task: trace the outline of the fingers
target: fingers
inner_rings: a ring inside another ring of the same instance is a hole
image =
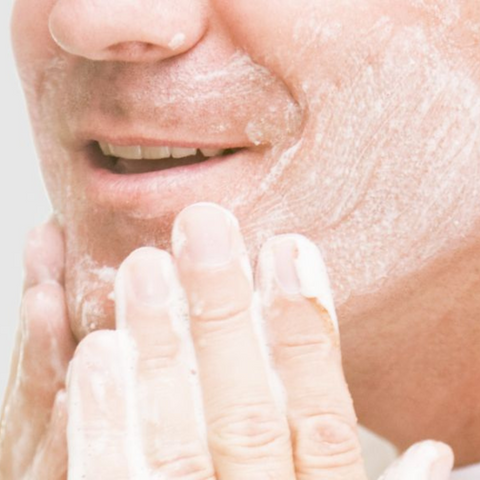
[[[25,270],[24,291],[41,283],[45,283],[56,282],[62,284],[63,276],[64,252],[63,237],[61,231],[53,219],[47,223],[36,228],[31,231],[28,236],[24,253],[24,266]],[[11,391],[15,383],[20,354],[22,339],[22,324],[20,324],[16,335],[15,344],[12,357],[10,377],[5,396],[5,402],[10,397]],[[2,412],[6,404],[4,403]]]
[[[386,471],[379,480],[448,480],[451,474],[454,462],[454,457],[451,448],[441,442],[427,441],[415,444],[411,447],[393,464]]]
[[[194,478],[210,479],[214,477],[213,469],[206,445],[202,440],[201,425],[197,414],[201,411],[201,404],[196,403],[192,387],[193,354],[186,340],[186,333],[181,324],[188,325],[188,319],[180,315],[184,300],[179,287],[171,257],[165,252],[148,247],[133,252],[122,264],[117,277],[115,295],[117,307],[117,328],[126,329],[133,338],[137,352],[136,367],[136,378],[137,408],[142,444],[149,466],[156,472],[171,478]]]
[[[48,424],[57,391],[63,387],[68,363],[73,354],[75,346],[67,320],[63,289],[57,284],[43,284],[29,289],[25,294],[22,306],[23,326],[24,331],[20,351],[19,362],[12,388],[6,401],[2,423],[0,458],[0,465],[12,474],[10,478],[20,478],[32,459],[38,443],[43,435]]]
[[[66,312],[63,288],[56,282],[61,276],[60,262],[52,248],[49,255],[39,257],[38,266],[27,265],[27,287],[22,301],[21,326],[19,330],[17,353],[12,366],[12,370],[4,405],[0,435],[0,471],[6,474],[6,478],[21,478],[32,460],[37,446],[45,431],[49,421],[56,393],[63,385],[68,363],[73,353],[75,345],[71,334]],[[26,258],[31,265],[35,256],[28,250],[33,244],[36,251],[55,235],[48,226],[33,233],[27,246]],[[39,266],[44,260],[46,265]]]
[[[312,242],[298,235],[288,235],[274,238],[265,245],[261,252],[259,260],[259,279],[263,301],[263,312],[266,323],[274,361],[286,390],[287,402],[287,413],[292,434],[297,480],[313,480],[319,478],[334,478],[366,479],[356,427],[356,418],[349,392],[343,375],[335,314],[328,283],[327,273],[319,252]]]
[[[129,359],[132,353],[127,340],[123,341],[120,332],[106,331],[97,331],[87,336],[79,345],[72,361],[67,382],[68,404],[68,480],[92,480],[113,478],[117,480],[136,478],[145,474],[144,467],[137,452],[139,439],[137,433],[130,425],[131,411],[128,407],[129,399],[134,386],[128,383]]]
[[[21,478],[32,460],[38,443],[42,437],[48,424],[56,393],[64,384],[65,373],[74,349],[74,344],[67,319],[63,289],[57,282],[63,277],[63,240],[59,230],[52,222],[37,228],[29,236],[25,252],[26,288],[22,301],[21,318],[9,382],[4,402],[0,432],[0,472],[4,473],[6,478]]]
[[[248,260],[237,222],[229,212],[217,206],[209,204],[196,204],[183,211],[176,219],[173,234],[173,248],[181,280],[187,294],[192,324],[192,333],[196,350],[202,387],[210,448],[218,478],[232,480],[248,478],[253,480],[262,478],[289,479],[294,478],[288,426],[275,400],[269,381],[266,362],[252,320],[253,285]]]
[[[66,394],[65,390],[60,390],[57,394],[54,405],[50,424],[46,433],[39,445],[29,473],[26,478],[30,480],[67,480],[68,461],[67,444],[67,415]]]

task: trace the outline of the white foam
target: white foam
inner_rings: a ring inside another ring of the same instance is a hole
[[[435,446],[434,442],[429,441],[425,441],[413,446],[382,475],[379,480],[430,480],[432,467],[434,463],[440,459],[441,455],[439,451]]]
[[[302,295],[307,298],[314,299],[324,308],[328,311],[334,327],[337,333],[339,333],[339,326],[327,269],[322,256],[318,248],[312,242],[301,236],[297,235],[293,235],[298,249],[298,255],[294,262],[298,278],[300,282]]]
[[[186,40],[186,36],[184,33],[180,32],[176,34],[172,37],[172,38],[168,45],[170,49],[174,51],[179,49],[180,48],[184,45]]]
[[[75,359],[70,362],[66,380],[67,388],[68,421],[67,430],[67,440],[69,456],[68,467],[68,478],[72,480],[81,480],[87,478],[86,463],[89,459],[84,458],[86,451],[85,441],[83,433],[84,422],[83,421],[81,399],[80,387],[73,372],[76,360]]]
[[[118,331],[117,333],[121,351],[124,353],[124,363],[123,365],[125,374],[124,391],[124,396],[126,404],[127,419],[126,446],[126,454],[128,459],[129,471],[128,477],[137,480],[150,480],[151,476],[145,455],[142,449],[143,444],[139,422],[137,401],[136,394],[138,390],[136,379],[137,365],[138,354],[134,343],[127,331]]]

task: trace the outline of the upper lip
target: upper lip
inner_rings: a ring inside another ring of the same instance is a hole
[[[60,113],[62,121],[67,128],[63,130],[65,142],[74,148],[82,149],[94,142],[123,146],[167,147],[207,149],[235,149],[273,146],[286,135],[291,136],[297,133],[301,127],[301,117],[296,104],[284,84],[245,57],[233,55],[219,60],[218,64],[205,63],[201,58],[155,65],[133,65],[106,62],[93,66],[90,62],[78,62],[71,66],[76,78],[66,83],[60,99],[63,105]]]

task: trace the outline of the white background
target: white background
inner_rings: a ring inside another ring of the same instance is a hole
[[[3,390],[7,380],[13,339],[18,320],[22,279],[22,252],[25,236],[32,227],[48,218],[50,207],[43,187],[31,136],[24,100],[16,73],[10,43],[10,16],[13,0],[2,0],[0,4],[1,38],[0,42],[1,68],[0,86],[1,96],[0,108],[1,122],[1,138],[0,161],[2,173],[0,177],[0,215],[2,227],[0,245],[0,298],[2,312],[0,318],[0,394],[3,398]]]

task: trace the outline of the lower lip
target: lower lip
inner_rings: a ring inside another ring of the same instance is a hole
[[[250,164],[255,163],[258,167],[258,162],[264,153],[258,150],[244,149],[230,155],[219,157],[215,157],[196,163],[184,166],[179,166],[163,170],[144,173],[128,174],[115,173],[106,168],[102,168],[98,159],[99,154],[95,148],[88,148],[80,155],[84,158],[77,159],[76,165],[82,167],[81,177],[85,179],[87,196],[94,199],[95,203],[106,205],[117,210],[129,210],[141,204],[147,203],[161,199],[176,203],[181,208],[182,199],[195,196],[195,201],[202,200],[216,200],[208,197],[218,187],[229,188],[241,178],[245,178],[245,172]]]

